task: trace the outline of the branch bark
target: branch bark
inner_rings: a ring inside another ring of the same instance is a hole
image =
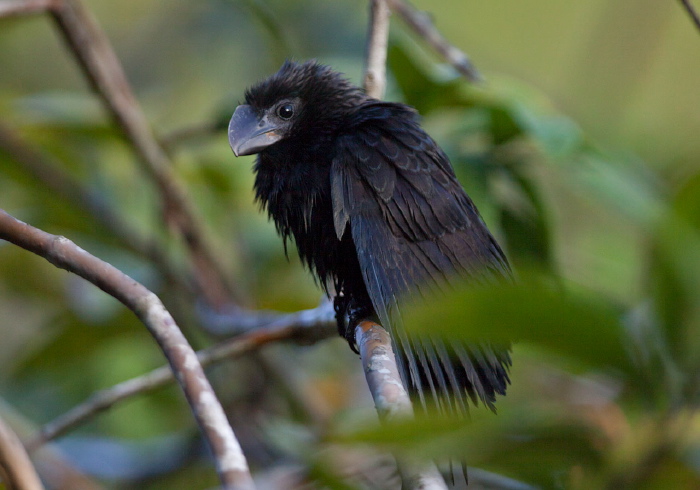
[[[700,31],[700,16],[697,11],[694,7],[690,0],[680,0],[682,5],[690,17],[696,28]]]
[[[391,342],[391,338],[386,330],[376,323],[369,321],[361,321],[356,328],[355,335],[360,354],[367,383],[374,400],[377,411],[381,419],[390,421],[396,419],[410,419],[414,414],[410,398],[401,380]]]
[[[387,331],[381,326],[365,319],[356,326],[355,335],[367,383],[375,404],[376,409],[382,421],[413,417],[412,403],[400,377],[390,337]],[[368,34],[366,70],[364,81],[364,88],[368,95],[378,98],[383,96],[386,80],[386,66],[389,26],[389,5],[393,8],[395,3],[388,0],[371,0],[370,26]],[[446,490],[445,482],[434,464],[397,458],[397,465],[402,481],[402,488],[409,490]]]
[[[95,19],[79,0],[56,0],[51,12],[63,35],[95,91],[101,98],[114,119],[136,151],[146,173],[156,185],[162,199],[163,211],[166,221],[176,228],[184,239],[192,260],[196,280],[202,294],[213,307],[220,307],[230,302],[233,286],[228,284],[214,255],[206,242],[204,233],[195,219],[193,209],[185,191],[171,171],[172,166],[168,156],[156,140],[145,116],[132,91],[122,67],[108,39]]]
[[[0,3],[0,18],[7,18],[15,16],[23,16],[43,13],[52,8],[56,4],[56,0],[6,0]]]
[[[236,337],[196,353],[202,367],[238,357],[272,343],[282,341],[294,341],[301,344],[310,344],[337,335],[337,331],[332,307],[325,307],[284,315],[278,315],[277,319],[263,327],[254,328]],[[64,434],[113,406],[134,396],[152,391],[173,381],[173,372],[166,365],[141,376],[125,381],[107,389],[96,392],[85,401],[42,427],[38,434],[27,445],[30,453],[42,445]]]
[[[441,56],[461,74],[474,83],[482,80],[481,76],[465,53],[453,45],[449,43],[435,27],[428,14],[417,10],[411,6],[404,0],[385,0],[391,9],[399,15],[409,27],[410,27],[422,38]]]
[[[226,488],[245,489],[254,488],[244,455],[222,408],[194,352],[173,319],[155,294],[117,269],[84,251],[66,238],[49,234],[20,221],[0,209],[0,238],[43,257],[55,266],[81,276],[118,300],[134,312],[145,325],[161,347],[192,409],[194,415],[213,452],[221,481]]]
[[[355,329],[356,342],[358,346],[367,383],[373,398],[379,417],[384,421],[408,419],[413,417],[412,403],[400,377],[389,335],[386,330],[376,323],[369,321],[361,321]],[[397,464],[402,481],[404,490],[442,490],[447,488],[444,480],[433,463],[415,461],[397,457]]]
[[[32,461],[38,473],[43,480],[50,483],[52,490],[103,490],[103,487],[94,480],[79,471],[65,460],[62,452],[55,446],[48,444],[31,455]],[[0,397],[0,418],[13,430],[20,440],[24,442],[37,432],[37,426]]]
[[[0,468],[0,472],[3,476],[3,480],[12,490],[43,490],[43,486],[35,469],[21,442],[17,436],[1,418],[0,420]]]
[[[370,21],[367,45],[366,66],[364,81],[364,87],[367,94],[372,97],[379,99],[383,98],[386,87],[386,64],[389,30],[389,24],[390,10],[386,0],[370,0]]]

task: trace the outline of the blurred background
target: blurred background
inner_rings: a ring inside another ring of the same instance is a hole
[[[700,485],[700,420],[695,412],[699,396],[700,262],[700,35],[679,2],[652,0],[557,2],[551,0],[495,1],[419,0],[412,5],[428,12],[442,35],[469,55],[486,80],[476,88],[458,77],[396,14],[392,18],[387,99],[409,103],[421,111],[425,128],[448,153],[463,184],[522,275],[524,285],[509,291],[461,292],[442,308],[470,318],[499,338],[516,338],[510,395],[499,401],[498,417],[478,408],[469,427],[440,421],[380,432],[357,358],[340,338],[308,346],[281,344],[207,370],[233,422],[261,488],[292,488],[295,483],[332,488],[391,488],[393,475],[387,449],[437,456],[448,447],[461,452],[474,467],[474,488],[524,488],[519,483],[547,488],[696,488]],[[185,0],[122,2],[83,0],[112,43],[155,134],[172,158],[172,169],[187,191],[206,237],[243,307],[292,311],[318,306],[322,295],[291,249],[287,261],[281,241],[252,198],[252,157],[233,158],[224,129],[246,87],[277,70],[285,59],[317,58],[362,83],[368,2],[307,0]],[[64,235],[159,293],[196,349],[221,339],[202,326],[201,299],[184,288],[189,260],[181,239],[164,220],[158,191],[136,162],[134,151],[95,96],[50,16],[0,19],[0,129],[46,157],[52,172],[33,166],[0,140],[0,209],[48,232]],[[163,365],[163,356],[139,321],[117,302],[89,284],[6,242],[0,242],[0,415],[25,437],[95,392]],[[174,385],[124,402],[53,442],[37,463],[50,488],[206,488],[218,485],[215,472],[181,392]],[[77,188],[90,193],[141,236],[155,241],[173,272],[170,277],[156,261],[135,251],[78,197]],[[461,323],[445,319],[445,335],[464,335]],[[503,300],[529,310],[504,311]],[[481,310],[468,306],[474,294],[483,301]]]

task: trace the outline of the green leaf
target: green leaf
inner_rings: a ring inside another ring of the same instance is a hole
[[[700,172],[686,181],[677,192],[673,200],[673,208],[680,218],[684,219],[698,231],[700,231]]]
[[[691,378],[697,376],[696,371],[700,366],[698,359],[700,355],[700,253],[700,234],[695,227],[682,216],[669,212],[665,218],[661,220],[653,239],[653,245],[650,260],[650,288],[659,322],[663,330],[673,357],[679,365],[683,367]]]
[[[409,330],[474,342],[490,341],[495,343],[516,342],[527,342],[552,352],[598,368],[605,367],[621,370],[628,373],[632,371],[623,343],[624,333],[619,320],[619,312],[615,307],[596,295],[581,291],[562,291],[549,286],[542,280],[524,276],[519,279],[517,284],[496,284],[479,287],[460,287],[437,297],[416,301],[403,311],[404,322]]]
[[[550,272],[554,271],[555,267],[551,244],[551,235],[548,212],[541,199],[537,188],[525,173],[522,165],[503,166],[502,171],[498,173],[497,189],[495,193],[499,206],[501,226],[505,236],[509,257],[513,263],[529,267],[537,267]]]
[[[592,150],[581,155],[575,162],[575,166],[568,167],[570,180],[575,187],[583,188],[589,199],[601,199],[612,207],[611,211],[618,212],[642,225],[648,226],[652,223],[656,223],[665,211],[666,205],[661,198],[661,193],[657,186],[658,177],[641,165],[622,156],[602,154]]]
[[[495,145],[503,144],[523,134],[523,128],[514,117],[512,111],[507,107],[498,105],[489,107],[490,117],[490,132]]]
[[[470,105],[461,95],[461,87],[464,82],[458,79],[440,80],[429,72],[429,68],[420,65],[415,56],[409,55],[404,43],[400,42],[390,44],[388,52],[388,65],[404,97],[405,102],[414,107],[423,115],[440,108]]]
[[[405,457],[427,460],[443,460],[465,461],[471,466],[477,466],[527,482],[550,487],[572,467],[582,465],[590,469],[600,468],[603,459],[601,451],[596,447],[597,434],[595,430],[583,426],[576,422],[548,416],[543,413],[512,413],[508,416],[497,416],[479,411],[471,421],[450,419],[434,414],[408,421],[394,421],[378,427],[364,428],[331,436],[333,442],[354,445],[371,445]]]

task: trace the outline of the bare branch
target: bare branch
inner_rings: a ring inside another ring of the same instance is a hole
[[[388,43],[390,10],[385,0],[371,0],[370,5],[370,22],[367,45],[366,66],[364,81],[364,87],[367,94],[372,97],[379,99],[383,98],[386,86],[386,64]]]
[[[301,344],[310,344],[337,335],[337,331],[332,308],[322,307],[279,316],[263,328],[256,328],[239,336],[198,352],[197,356],[203,368],[227,359],[235,358],[258,349],[270,343],[281,341],[294,341]],[[152,391],[173,381],[173,373],[166,365],[144,375],[134,378],[93,394],[84,402],[45,425],[40,432],[28,445],[29,450],[33,451],[43,444],[60,436],[102,412],[125,400],[137,395]]]
[[[133,93],[120,63],[107,37],[91,14],[79,0],[60,0],[51,11],[61,31],[87,77],[117,123],[133,146],[146,172],[156,185],[162,197],[163,210],[166,220],[178,230],[184,239],[192,259],[196,279],[203,295],[212,306],[218,307],[229,303],[232,289],[221,272],[223,268],[218,265],[213,253],[205,240],[203,231],[195,219],[193,209],[184,189],[173,175],[168,156],[157,142],[147,121]]]
[[[700,30],[700,16],[692,4],[690,0],[680,0],[681,4],[685,9],[698,30]]]
[[[401,380],[398,369],[389,334],[380,325],[366,320],[359,323],[355,331],[356,342],[358,346],[367,382],[380,418],[387,421],[413,418],[413,410],[410,398]],[[441,490],[447,488],[443,479],[434,464],[397,458],[397,463],[403,484],[403,488],[410,490]]]
[[[370,321],[364,321],[359,323],[355,330],[356,340],[362,361],[366,379],[374,400],[376,408],[381,418],[387,420],[413,418],[413,410],[410,398],[402,383],[398,370],[389,334],[379,325]]]
[[[297,325],[301,327],[311,328],[318,327],[323,329],[330,328],[335,328],[335,313],[331,301],[324,299],[318,307],[291,313],[286,313],[270,310],[251,310],[232,305],[223,310],[214,310],[203,308],[198,308],[198,313],[202,323],[202,328],[212,335],[226,338],[243,334],[259,328],[283,328],[290,325]]]
[[[49,234],[15,219],[4,211],[0,209],[0,238],[10,242],[43,257],[55,266],[81,276],[118,300],[134,312],[150,331],[162,349],[183,390],[197,421],[215,456],[218,472],[222,482],[228,488],[252,488],[253,484],[244,455],[221,406],[194,352],[173,319],[155,294],[114,267],[89,254],[64,237]]]
[[[453,67],[470,81],[477,82],[482,80],[481,76],[469,59],[462,51],[449,43],[447,41],[434,26],[428,14],[415,9],[403,0],[385,0],[393,11],[399,14],[403,20]]]
[[[57,0],[5,0],[0,3],[0,18],[7,18],[15,16],[23,16],[43,13],[55,6]]]
[[[8,487],[15,490],[41,490],[44,488],[29,457],[26,452],[24,447],[15,433],[0,418],[0,470],[2,470],[3,480]]]
[[[101,490],[102,486],[78,470],[66,461],[62,453],[53,444],[47,444],[31,455],[32,461],[43,481],[50,482],[51,490]],[[37,430],[37,426],[25,416],[17,411],[18,410],[0,397],[0,417],[17,435],[22,442],[27,441]]]

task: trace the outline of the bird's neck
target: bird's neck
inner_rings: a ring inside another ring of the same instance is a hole
[[[297,242],[308,232],[313,221],[318,221],[317,209],[321,206],[331,207],[330,194],[330,169],[332,158],[330,149],[318,147],[307,147],[301,151],[297,148],[271,148],[261,153],[255,166],[255,183],[256,199],[266,210],[275,223],[278,231],[284,238],[293,237]]]

